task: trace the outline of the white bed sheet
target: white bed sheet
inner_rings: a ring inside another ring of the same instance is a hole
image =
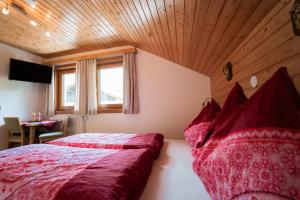
[[[191,147],[183,140],[166,140],[163,147],[159,158],[154,163],[150,177],[142,195],[140,200],[210,200],[209,196],[205,189],[203,184],[196,174],[192,171],[192,163],[193,159],[191,153]]]

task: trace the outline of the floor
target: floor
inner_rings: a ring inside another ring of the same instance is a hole
[[[210,198],[205,189],[202,183],[198,177],[194,173],[192,169],[192,160],[191,149],[184,140],[167,140],[164,144],[159,158],[154,163],[151,174],[146,187],[140,199],[141,200],[209,200]]]

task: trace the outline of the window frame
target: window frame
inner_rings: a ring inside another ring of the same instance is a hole
[[[99,92],[101,89],[102,88],[98,88],[99,84],[99,71],[102,69],[114,68],[122,66],[123,68],[123,61],[122,57],[115,57],[113,58],[109,58],[101,60],[100,59],[98,63],[97,61],[97,73],[96,77],[97,91],[98,111],[98,113],[122,113],[123,109],[123,103],[121,104],[102,104],[102,106],[98,100],[99,97]],[[122,64],[117,66],[116,64]],[[123,77],[124,79],[124,76]]]
[[[55,114],[73,114],[74,110],[74,106],[63,106],[62,103],[62,78],[64,74],[73,73],[75,73],[75,66],[74,64],[70,64],[70,65],[58,67],[55,70]]]

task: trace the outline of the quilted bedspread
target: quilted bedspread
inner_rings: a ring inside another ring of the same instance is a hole
[[[134,134],[117,133],[113,134],[97,133],[81,133],[83,134],[78,134],[66,137],[49,142],[49,144],[53,144],[57,145],[66,146],[80,147],[87,148],[111,149],[130,149],[149,148],[155,152],[156,158],[158,156],[163,144],[164,136],[158,133]]]
[[[29,200],[38,199],[45,200],[58,199],[71,200],[87,199],[91,200],[98,199],[120,200],[125,199],[138,199],[146,183],[152,167],[153,157],[153,152],[146,149],[123,150],[93,149],[59,146],[47,144],[35,144],[6,150],[0,152],[0,199],[6,199]]]
[[[203,182],[212,199],[278,199],[300,199],[300,130],[294,130],[274,128],[256,128],[254,129],[246,129],[234,132],[223,138],[219,139],[217,138],[209,140],[204,146],[193,150],[193,154],[195,158],[193,165],[194,170],[199,176]]]

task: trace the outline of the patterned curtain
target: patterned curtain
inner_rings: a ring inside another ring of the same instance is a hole
[[[54,85],[55,69],[55,65],[53,65],[52,68],[52,77],[51,84],[44,84],[43,87],[43,92],[42,99],[43,104],[42,107],[42,116],[53,116],[55,111],[54,106]]]
[[[75,105],[74,112],[77,114],[86,115],[90,115],[97,114],[97,98],[96,77],[96,67],[97,63],[96,59],[88,59],[86,60],[78,61],[76,64],[76,92]]]
[[[138,96],[137,77],[136,68],[135,53],[127,53],[125,54],[124,55],[123,61],[124,69],[124,94],[123,109],[123,113],[126,114],[135,114],[139,113],[139,100]]]

